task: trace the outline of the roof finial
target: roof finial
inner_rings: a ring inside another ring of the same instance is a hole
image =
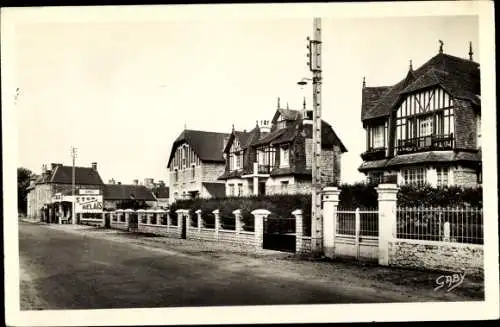
[[[277,109],[280,109],[280,97],[278,97],[277,100]]]
[[[473,61],[473,54],[472,43],[470,40],[469,45],[469,57],[470,61]]]
[[[366,86],[366,80],[364,76],[363,78],[362,87],[365,88]]]
[[[184,125],[184,130],[188,129],[187,128],[187,124],[185,120]]]
[[[232,131],[234,131],[235,130],[234,125],[233,123],[232,125]]]
[[[444,44],[442,40],[439,40],[440,45],[439,52],[441,55],[443,52],[443,44]]]
[[[289,109],[289,103],[287,101],[287,109]]]
[[[305,111],[306,107],[306,98],[304,95],[303,100],[303,108]]]
[[[410,58],[409,63],[409,70],[412,71],[413,69],[412,65],[412,61]]]

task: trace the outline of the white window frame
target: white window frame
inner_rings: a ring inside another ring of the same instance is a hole
[[[440,187],[448,186],[450,183],[450,169],[447,167],[438,167],[436,168],[437,180],[437,186]]]
[[[402,175],[404,183],[404,184],[409,185],[416,185],[418,186],[425,185],[427,181],[426,170],[425,168],[406,168],[402,170]]]
[[[243,184],[241,183],[239,183],[238,182],[237,187],[238,196],[243,196]]]
[[[285,193],[284,194],[288,193],[288,187],[290,183],[288,182],[290,181],[282,181],[280,182],[281,188],[281,193]]]
[[[229,196],[234,196],[234,184],[228,184],[229,190]]]

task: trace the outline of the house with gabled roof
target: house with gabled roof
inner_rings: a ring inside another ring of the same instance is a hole
[[[226,196],[240,196],[287,193],[311,193],[312,167],[312,110],[306,110],[305,101],[302,110],[281,109],[278,101],[278,106],[271,121],[262,120],[250,131],[238,131],[233,129],[226,143],[224,150],[226,161],[224,173],[218,178],[226,183]],[[322,184],[338,183],[340,179],[341,163],[341,154],[347,151],[329,123],[322,121],[322,151],[321,160]]]
[[[414,71],[411,63],[408,71],[402,80],[391,86],[368,87],[363,80],[362,97],[361,120],[366,133],[366,151],[360,155],[364,161],[358,169],[368,177],[369,182],[379,183],[388,175],[396,176],[399,184],[429,184],[435,186],[457,185],[462,186],[476,186],[481,184],[481,110],[480,87],[480,65],[473,61],[471,44],[469,50],[469,58],[465,59],[443,53],[443,43],[438,53]]]
[[[150,189],[144,185],[139,185],[138,183],[130,184],[117,184],[111,181],[111,183],[105,184],[103,189],[104,191],[104,209],[107,210],[126,209],[149,208],[156,208],[157,200],[151,189]]]
[[[73,167],[64,165],[59,163],[52,163],[49,170],[46,164],[42,166],[42,173],[37,179],[33,181],[28,189],[28,215],[32,218],[47,222],[58,222],[58,216],[68,218],[72,216],[72,187]],[[91,196],[98,196],[102,197],[104,184],[97,170],[97,163],[93,162],[91,167],[85,167],[77,166],[74,168],[75,176],[75,191],[78,195],[81,191],[87,191],[92,194]]]
[[[207,131],[191,130],[185,129],[176,139],[173,143],[170,154],[167,166],[169,173],[169,194],[171,203],[178,199],[201,198],[219,197],[224,195],[224,183],[217,179],[224,171],[225,160],[223,154],[224,141],[229,134]]]

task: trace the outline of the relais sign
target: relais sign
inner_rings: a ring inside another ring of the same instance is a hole
[[[75,196],[75,213],[102,213],[103,209],[103,196],[99,194],[99,190],[79,190],[79,195]]]

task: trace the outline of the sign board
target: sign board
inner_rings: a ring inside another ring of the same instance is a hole
[[[80,195],[98,195],[100,194],[100,190],[98,189],[80,189],[79,192]]]
[[[75,213],[102,213],[103,209],[103,195],[80,195],[75,197],[76,198],[75,207]]]

